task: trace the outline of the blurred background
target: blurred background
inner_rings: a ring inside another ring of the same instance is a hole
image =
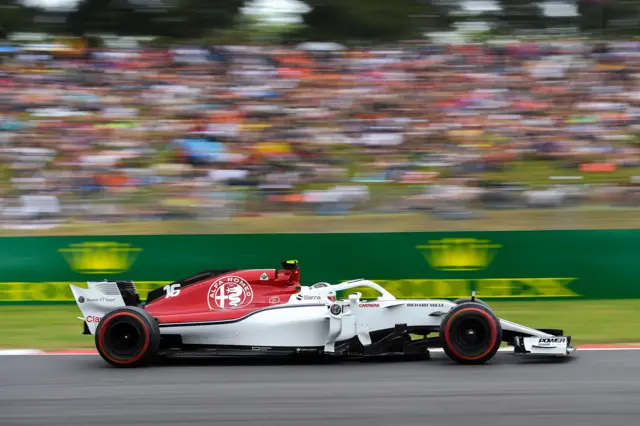
[[[355,425],[388,422],[414,424],[428,412],[431,424],[524,425],[555,422],[564,425],[632,425],[638,418],[637,356],[622,352],[579,352],[577,364],[515,368],[455,372],[388,365],[358,368],[353,380],[346,370],[294,370],[295,378],[282,370],[240,365],[212,375],[210,370],[116,375],[78,358],[16,356],[46,351],[60,354],[95,353],[95,338],[82,334],[84,323],[100,321],[98,315],[83,316],[68,285],[86,286],[87,281],[133,280],[144,302],[149,292],[206,269],[270,268],[287,259],[300,259],[302,285],[367,277],[400,298],[455,299],[477,293],[499,317],[535,328],[562,329],[579,348],[640,347],[640,261],[640,0],[0,0],[0,378],[0,425],[125,424],[220,424],[245,420],[250,424],[310,425],[339,416]]]
[[[537,327],[566,328],[578,344],[637,342],[637,291],[640,203],[640,2],[605,0],[549,1],[353,0],[0,0],[0,236],[57,236],[61,238],[0,238],[0,331],[2,348],[93,348],[93,341],[80,334],[78,311],[67,285],[94,279],[134,279],[144,301],[146,292],[203,269],[260,267],[293,256],[301,260],[303,283],[365,277],[378,280],[399,297],[465,298],[475,289],[501,317]],[[430,265],[424,247],[433,237],[450,249]],[[420,232],[426,234],[324,235],[334,232]],[[505,232],[480,234],[475,231],[546,230],[581,232]],[[256,234],[255,239],[225,239],[228,234]],[[305,233],[304,244],[294,236],[265,234]],[[405,262],[402,272],[388,266]],[[601,233],[581,230],[616,229]]]
[[[34,229],[50,233],[73,233],[75,225],[103,223],[104,232],[189,232],[220,227],[242,232],[239,223],[280,232],[291,230],[409,230],[637,227],[640,202],[640,92],[638,87],[640,2],[598,0],[539,2],[520,0],[482,1],[413,0],[310,0],[304,3],[287,0],[79,0],[1,0],[0,5],[0,170],[0,225],[5,235]],[[228,218],[252,219],[229,224]],[[339,216],[343,220],[325,221],[326,216]]]

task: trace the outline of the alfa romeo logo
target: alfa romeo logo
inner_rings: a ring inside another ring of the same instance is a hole
[[[208,293],[208,304],[211,310],[220,309],[233,309],[248,305],[252,302],[254,294],[251,286],[247,281],[239,277],[233,276],[229,276],[216,281],[211,286]]]

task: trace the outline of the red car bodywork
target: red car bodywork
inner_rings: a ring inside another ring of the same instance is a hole
[[[235,320],[257,310],[270,306],[286,303],[292,295],[300,291],[300,270],[257,269],[233,271],[213,276],[206,277],[193,283],[183,284],[177,282],[172,294],[172,285],[164,287],[161,294],[156,290],[155,298],[147,302],[145,309],[162,324],[225,321]],[[179,293],[174,292],[179,289]]]

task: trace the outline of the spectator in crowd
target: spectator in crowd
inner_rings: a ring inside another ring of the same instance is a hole
[[[470,210],[488,208],[547,208],[586,203],[639,205],[633,177],[640,174],[640,150],[637,137],[640,121],[640,93],[637,79],[640,54],[639,43],[610,43],[604,50],[582,42],[560,43],[522,43],[503,46],[477,45],[444,46],[400,44],[392,48],[344,49],[318,52],[279,46],[224,46],[213,49],[102,49],[79,54],[18,51],[0,58],[0,216],[4,224],[135,219],[208,218],[289,213],[344,214],[360,211],[395,212],[422,208],[447,217],[474,218]],[[588,187],[580,184],[594,179],[607,185]]]

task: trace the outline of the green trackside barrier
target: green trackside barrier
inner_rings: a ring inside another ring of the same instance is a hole
[[[148,290],[207,269],[275,268],[281,260],[294,258],[300,261],[303,285],[309,285],[319,281],[336,282],[359,278],[375,280],[399,298],[447,298],[468,297],[474,290],[481,299],[613,299],[640,298],[640,230],[581,230],[577,231],[525,231],[442,233],[408,233],[212,235],[45,237],[0,237],[0,303],[46,302],[73,303],[68,284],[104,280],[134,280],[144,300]],[[363,298],[378,297],[364,288]]]

